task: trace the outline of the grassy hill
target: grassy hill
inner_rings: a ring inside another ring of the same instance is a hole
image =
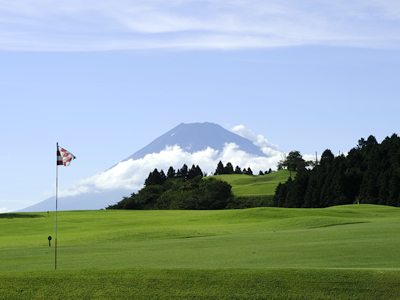
[[[55,214],[50,212],[50,217],[43,213],[0,214],[0,299],[81,298],[186,299],[244,299],[287,298],[302,299],[307,298],[330,299],[400,299],[400,261],[397,256],[400,245],[400,208],[370,205],[349,205],[322,209],[259,208],[242,210],[203,211],[75,211],[58,213],[58,268],[54,271],[54,247],[49,247],[47,237],[54,234]]]
[[[279,185],[277,184],[286,182],[289,177],[290,173],[288,170],[282,170],[268,174],[259,176],[253,176],[237,174],[225,175],[218,175],[214,177],[225,181],[232,185],[232,191],[235,196],[253,196],[274,195],[276,188]],[[292,172],[293,179],[296,173]]]

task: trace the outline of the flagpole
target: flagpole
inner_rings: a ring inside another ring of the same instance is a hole
[[[58,195],[58,153],[59,149],[58,147],[58,143],[57,141],[56,148],[57,146],[56,157],[56,216],[55,233],[55,271],[57,268],[57,215],[58,207],[57,209]]]

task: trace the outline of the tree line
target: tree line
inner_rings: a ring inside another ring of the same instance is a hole
[[[357,146],[350,150],[348,154],[336,156],[328,149],[324,151],[319,162],[305,161],[299,151],[293,151],[283,157],[278,164],[278,170],[286,168],[297,173],[285,182],[278,185],[274,196],[242,197],[236,197],[232,194],[230,183],[207,176],[198,165],[190,168],[185,164],[180,169],[176,170],[171,166],[165,175],[164,170],[150,172],[142,189],[128,197],[124,197],[121,201],[114,205],[110,205],[107,209],[218,209],[260,207],[265,206],[307,208],[316,208],[347,204],[359,203],[400,206],[400,138],[395,133],[379,144],[371,134],[368,139],[360,138]],[[254,175],[250,167],[242,169],[237,165],[235,169],[229,161],[225,166],[220,160],[213,175],[232,174],[241,174]],[[272,173],[270,168],[267,172],[260,171],[259,175]]]
[[[278,185],[273,201],[273,206],[282,207],[296,207],[311,208],[358,203],[374,204],[394,206],[400,206],[400,138],[394,133],[391,137],[387,137],[379,144],[374,136],[369,136],[365,141],[364,137],[358,141],[358,145],[349,151],[348,155],[340,155],[335,157],[329,149],[324,151],[319,162],[310,170],[304,165],[297,169],[297,173],[294,180],[290,177],[286,183]]]
[[[233,174],[238,174],[253,175],[253,172],[249,166],[246,170],[246,168],[242,169],[237,165],[234,169],[232,163],[228,162],[224,167],[223,163],[220,160],[215,171],[214,175]],[[272,173],[272,169],[270,168],[269,170],[264,172],[261,170],[259,171],[258,175],[262,175]]]
[[[207,177],[207,174],[203,172],[199,166],[192,165],[190,169],[185,163],[182,168],[175,170],[171,165],[166,174],[163,170],[159,171],[156,167],[153,172],[150,172],[144,183],[144,187],[136,193],[132,193],[129,197],[125,197],[115,205],[108,206],[107,209],[130,209],[139,210],[162,209],[184,209],[199,210],[254,207],[265,206],[270,206],[272,202],[272,197],[268,196],[255,198],[243,197],[234,197],[231,189],[231,185],[224,181],[216,179],[215,177]],[[217,166],[216,173],[221,174],[229,174],[231,163],[228,163],[224,168],[221,160]],[[248,172],[249,168],[245,172],[250,175]],[[221,169],[221,164],[224,169]]]

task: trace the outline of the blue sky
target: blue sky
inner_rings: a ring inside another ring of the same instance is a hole
[[[386,136],[399,132],[400,88],[400,1],[251,1],[179,1],[63,1],[56,2],[42,0],[13,2],[0,0],[0,133],[0,212],[17,210],[41,201],[55,193],[55,146],[57,142],[77,157],[70,167],[59,169],[60,189],[67,189],[107,169],[146,145],[157,137],[181,123],[212,122],[231,130],[244,133],[276,146],[281,151],[299,150],[303,155],[321,153],[328,148],[334,153],[345,152],[356,146],[358,139],[374,135],[380,143]]]

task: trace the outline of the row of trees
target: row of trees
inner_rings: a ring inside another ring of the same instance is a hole
[[[107,207],[107,209],[132,209],[139,210],[162,209],[193,209],[198,210],[205,209],[224,209],[232,199],[233,195],[231,191],[231,186],[227,183],[211,177],[203,179],[200,177],[184,180],[182,178],[168,179],[162,184],[155,184],[147,185],[136,193],[132,193],[130,197],[124,197],[121,201],[114,205]]]
[[[130,197],[124,197],[121,201],[114,205],[107,207],[107,209],[133,209],[138,210],[161,209],[215,209],[252,207],[257,206],[269,206],[272,202],[271,197],[261,197],[254,202],[246,197],[234,198],[230,185],[226,181],[218,180],[213,177],[204,178],[206,175],[199,166],[192,165],[190,169],[185,163],[180,169],[176,170],[170,166],[166,175],[163,170],[159,171],[156,167],[153,172],[150,172],[144,184],[144,187],[136,193],[132,193]],[[225,168],[220,160],[217,166],[217,171],[221,166],[226,170],[218,174],[229,174],[231,163],[227,163],[228,169]],[[251,169],[247,168],[247,174],[252,175]]]
[[[179,179],[188,180],[192,179],[196,177],[202,177],[207,175],[202,172],[201,168],[198,165],[196,166],[193,164],[190,170],[185,163],[180,169],[176,170],[171,166],[168,170],[166,175],[162,169],[160,172],[156,169],[152,172],[150,172],[148,177],[145,181],[145,186],[154,185],[160,185],[164,184],[167,179]]]
[[[304,166],[298,169],[295,180],[291,178],[285,183],[278,185],[273,201],[273,206],[286,207],[325,207],[344,204],[361,203],[400,206],[400,138],[395,133],[389,138],[388,136],[380,145],[372,135],[366,139],[360,139],[357,146],[350,151],[347,156],[341,155],[335,157],[329,149],[325,150],[319,163],[312,169],[308,169]]]
[[[253,172],[250,167],[246,169],[245,167],[243,170],[237,165],[234,170],[232,163],[229,162],[224,166],[221,160],[219,162],[216,169],[214,174],[216,175],[231,174],[238,174],[253,175]],[[261,170],[260,170],[258,175],[262,175],[267,174],[272,172],[271,167],[269,170],[264,172]]]

